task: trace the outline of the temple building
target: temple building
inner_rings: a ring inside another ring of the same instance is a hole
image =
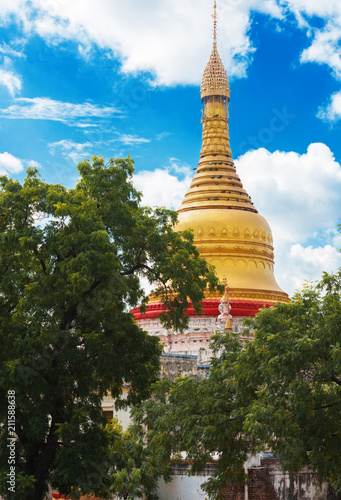
[[[289,302],[289,297],[277,284],[274,274],[274,253],[272,233],[267,221],[259,214],[250,197],[244,188],[233,161],[229,142],[228,111],[230,92],[228,78],[217,49],[217,18],[215,1],[214,10],[213,48],[204,72],[201,85],[202,119],[203,131],[200,159],[190,187],[178,211],[178,231],[190,228],[194,229],[194,241],[202,257],[215,266],[220,281],[227,283],[224,299],[229,305],[233,330],[243,335],[243,317],[254,316],[262,307],[269,307],[278,302]],[[151,335],[157,335],[164,346],[164,353],[198,356],[198,365],[208,364],[211,355],[209,347],[211,335],[222,328],[222,320],[226,321],[226,314],[221,314],[221,296],[207,292],[203,305],[204,315],[197,316],[191,307],[187,313],[190,317],[189,329],[182,335],[164,328],[158,320],[158,316],[162,310],[162,304],[152,299],[148,304],[146,312],[142,314],[138,307],[132,311],[139,325]]]

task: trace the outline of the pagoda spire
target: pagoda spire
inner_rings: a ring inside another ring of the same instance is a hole
[[[217,20],[216,1],[214,1],[214,12],[213,17],[212,15],[214,21],[213,22],[213,46],[217,47]]]
[[[203,128],[202,145],[198,167],[190,188],[186,195],[180,208],[179,212],[204,208],[224,208],[257,212],[249,196],[243,187],[233,162],[229,141],[228,118],[228,106],[230,98],[230,89],[227,75],[217,49],[217,13],[215,0],[213,18],[213,47],[203,75],[201,86],[201,100],[203,107],[202,122]]]
[[[213,23],[213,47],[207,64],[205,68],[201,84],[202,122],[202,144],[198,166],[190,187],[186,194],[178,211],[178,223],[176,227],[180,231],[192,227],[194,234],[194,241],[201,256],[214,265],[220,279],[225,275],[229,276],[229,295],[231,302],[236,301],[257,302],[270,304],[289,301],[288,297],[277,284],[274,274],[274,250],[271,230],[267,222],[257,211],[243,185],[233,162],[229,139],[228,108],[230,97],[230,88],[226,72],[217,48],[217,6],[214,0]]]
[[[205,69],[201,85],[201,93],[202,103],[206,96],[207,97],[214,95],[224,96],[229,102],[230,90],[227,75],[217,49],[217,19],[216,0],[214,3],[214,14],[212,15],[213,21],[213,48],[208,62]]]

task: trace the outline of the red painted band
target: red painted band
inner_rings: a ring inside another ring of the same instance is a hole
[[[252,317],[259,312],[259,310],[265,307],[267,308],[273,306],[274,303],[246,301],[230,301],[231,309],[231,315],[233,316]],[[135,308],[130,311],[134,316],[136,320],[145,319],[153,319],[158,317],[164,310],[164,306],[160,301],[155,303],[147,304],[147,308],[145,313],[141,313],[139,307]],[[203,306],[203,314],[207,316],[218,316],[220,313],[218,309],[220,302],[219,300],[204,300],[202,304]],[[198,316],[191,304],[185,314],[191,316]]]

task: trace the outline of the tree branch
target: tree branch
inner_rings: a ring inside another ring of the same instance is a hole
[[[45,275],[48,276],[48,273],[46,267],[45,262],[40,258],[38,250],[35,248],[33,249],[34,253],[36,256],[41,265],[42,268]]]
[[[139,269],[143,269],[143,268],[149,271],[149,272],[153,272],[152,268],[151,268],[147,265],[146,264],[138,263],[129,270],[120,272],[121,275],[124,276],[130,275],[134,273],[135,271]]]
[[[328,408],[335,406],[341,405],[341,401],[340,401],[333,403],[324,405],[317,407],[312,408],[315,410],[316,410]]]

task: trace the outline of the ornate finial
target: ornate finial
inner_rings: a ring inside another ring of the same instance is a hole
[[[216,1],[214,1],[214,13],[212,17],[213,17],[213,33],[214,37],[213,42],[214,47],[216,47],[217,43],[217,18],[216,5]]]
[[[225,304],[223,303],[229,304],[228,287],[228,285],[226,275],[224,275],[223,278],[222,282],[224,285],[224,294],[221,300],[221,303]]]
[[[208,62],[205,69],[202,81],[201,90],[201,98],[220,95],[229,98],[230,93],[228,79],[217,49],[217,14],[216,1],[214,1],[213,26],[213,48]]]

